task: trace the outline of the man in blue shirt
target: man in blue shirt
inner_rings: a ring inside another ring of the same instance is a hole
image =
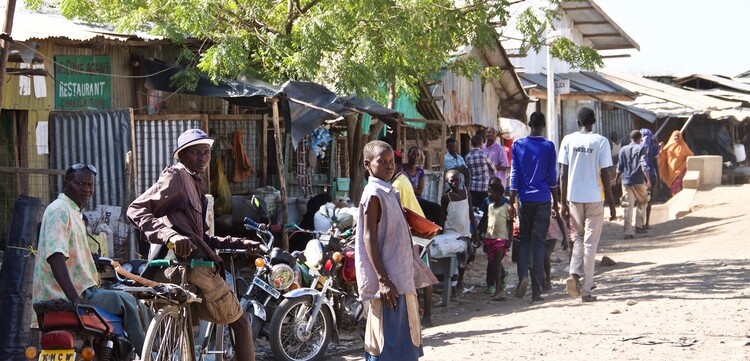
[[[620,152],[617,167],[617,181],[622,180],[623,197],[622,198],[622,205],[624,209],[624,239],[634,239],[634,233],[645,233],[644,224],[646,207],[650,199],[649,190],[650,181],[649,172],[650,169],[647,162],[648,154],[648,149],[641,144],[642,138],[641,132],[637,130],[633,130],[630,134],[631,143],[623,147]],[[636,209],[635,231],[633,228],[632,216],[634,205]]]
[[[545,240],[551,216],[551,209],[559,213],[557,186],[556,155],[554,144],[543,137],[546,124],[544,114],[535,111],[530,118],[529,125],[531,129],[530,135],[514,142],[511,150],[512,160],[510,187],[510,214],[513,218],[516,213],[514,206],[518,197],[519,207],[518,211],[520,224],[519,233],[519,255],[517,265],[519,284],[514,294],[518,298],[524,297],[529,283],[528,274],[529,251],[533,262],[531,283],[532,289],[532,301],[542,301],[541,291],[544,269]]]

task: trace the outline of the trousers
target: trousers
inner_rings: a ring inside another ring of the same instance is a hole
[[[520,224],[519,233],[519,252],[517,264],[517,269],[519,282],[528,276],[529,260],[531,264],[532,275],[531,279],[532,295],[538,297],[541,293],[541,288],[543,280],[544,268],[544,260],[546,237],[549,227],[551,212],[551,202],[547,201],[545,202],[521,202],[519,206],[519,220]]]
[[[574,202],[569,202],[569,208],[573,226],[573,245],[572,256],[570,262],[570,275],[576,274],[583,277],[581,292],[581,296],[590,296],[594,277],[596,253],[604,221],[604,207],[603,202],[580,203]]]
[[[128,338],[138,354],[142,353],[143,344],[145,340],[145,328],[140,319],[139,304],[135,297],[131,294],[123,291],[109,290],[96,287],[91,287],[83,292],[83,297],[91,301],[92,304],[110,313],[114,314],[123,318],[123,329],[127,334]]]

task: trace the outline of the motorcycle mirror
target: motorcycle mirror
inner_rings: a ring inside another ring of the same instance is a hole
[[[97,252],[92,252],[93,259],[95,260],[95,261],[99,259],[101,255],[101,245],[99,241],[89,233],[87,231],[87,236],[94,241],[97,245]]]

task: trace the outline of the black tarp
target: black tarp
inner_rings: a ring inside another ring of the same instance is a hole
[[[693,122],[687,127],[685,139],[688,145],[695,155],[717,155],[722,156],[723,162],[735,162],[736,160],[732,147],[732,138],[728,130],[732,123],[728,120],[717,120],[706,119],[702,120],[697,120]]]
[[[222,80],[217,84],[212,83],[206,75],[200,74],[196,89],[192,91],[181,90],[181,92],[195,95],[220,97],[235,105],[253,107],[267,107],[264,101],[264,97],[277,97],[281,99],[280,111],[283,117],[290,120],[288,125],[295,148],[299,141],[327,120],[331,120],[353,112],[362,112],[384,121],[391,126],[395,126],[399,115],[396,111],[380,105],[371,98],[352,95],[342,98],[323,85],[317,83],[304,81],[289,81],[281,86],[272,85],[259,80],[250,79],[243,81]],[[149,59],[143,59],[144,74],[154,74],[146,78],[146,88],[171,92],[179,90],[171,84],[171,77],[184,68],[177,66],[172,66]],[[337,114],[336,115],[300,104],[293,100],[301,101]]]
[[[25,361],[24,350],[31,342],[30,326],[32,309],[31,304],[33,277],[35,258],[28,248],[37,249],[38,227],[45,207],[40,199],[26,196],[21,196],[14,204],[11,226],[8,236],[8,242],[0,274],[0,309],[4,315],[0,319],[0,360],[7,361]]]
[[[356,111],[368,114],[384,121],[391,126],[395,126],[398,112],[389,108],[380,105],[371,98],[352,95],[345,97],[340,97],[324,86],[313,82],[288,81],[281,88],[279,95],[281,99],[290,98],[304,102],[337,113],[339,117]],[[288,104],[289,119],[291,119],[291,128],[292,140],[295,147],[303,137],[311,133],[326,120],[338,118],[332,114],[303,105],[289,99]]]

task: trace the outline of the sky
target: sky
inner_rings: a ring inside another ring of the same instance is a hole
[[[600,52],[601,55],[630,53],[632,57],[604,59],[605,67],[637,75],[663,75],[684,76],[692,74],[716,74],[730,76],[735,76],[750,69],[750,1],[746,0],[594,0],[640,47],[640,51],[630,50]]]

